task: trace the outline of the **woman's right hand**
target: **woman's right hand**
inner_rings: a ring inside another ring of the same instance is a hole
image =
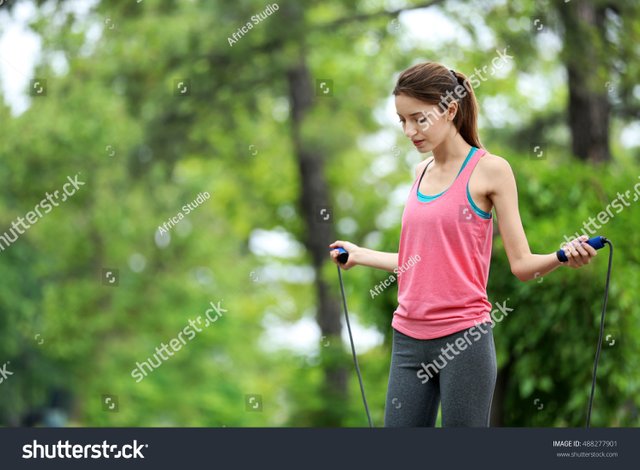
[[[328,246],[333,249],[330,251],[330,255],[334,263],[338,265],[341,269],[347,270],[357,265],[357,255],[360,247],[350,242],[338,240]],[[343,264],[338,261],[337,258],[339,253],[337,249],[339,247],[344,248],[349,254],[347,262]]]

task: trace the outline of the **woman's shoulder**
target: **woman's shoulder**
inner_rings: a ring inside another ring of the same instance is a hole
[[[508,184],[514,179],[513,171],[508,161],[502,157],[488,152],[480,158],[476,167],[480,177],[488,191],[492,192],[498,188]]]
[[[477,166],[480,172],[489,173],[493,175],[506,174],[513,172],[508,161],[504,158],[500,156],[492,154],[487,151],[479,160]]]

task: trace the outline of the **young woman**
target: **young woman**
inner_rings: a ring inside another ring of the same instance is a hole
[[[396,110],[405,133],[420,153],[432,152],[432,156],[419,164],[403,213],[399,253],[387,253],[367,249],[346,241],[335,241],[330,248],[344,247],[349,253],[348,262],[344,265],[337,262],[338,250],[330,250],[333,261],[346,271],[357,264],[398,273],[398,306],[394,313],[392,354],[385,412],[385,427],[434,426],[441,403],[443,426],[488,426],[496,375],[496,358],[492,330],[491,306],[486,293],[492,244],[493,221],[491,212],[494,207],[512,273],[523,282],[544,275],[562,265],[554,254],[532,254],[519,216],[516,182],[509,163],[503,158],[488,153],[481,145],[477,130],[477,103],[469,80],[461,73],[432,62],[414,65],[401,74],[394,89]],[[586,243],[588,237],[582,236],[563,246],[568,259],[565,265],[576,268],[588,263],[598,253]]]

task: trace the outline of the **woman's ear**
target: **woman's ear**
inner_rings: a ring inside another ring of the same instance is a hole
[[[458,109],[459,106],[457,101],[452,101],[449,105],[448,109],[447,110],[447,119],[451,121],[453,121],[454,120],[456,115],[457,115]]]

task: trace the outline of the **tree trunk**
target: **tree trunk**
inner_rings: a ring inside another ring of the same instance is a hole
[[[605,15],[603,9],[599,9],[590,2],[560,3],[559,8],[560,17],[564,26],[564,60],[567,71],[569,91],[568,117],[571,134],[573,154],[583,160],[601,162],[610,160],[609,136],[610,104],[608,98],[607,76],[610,70],[605,51]]]
[[[303,241],[311,256],[316,275],[315,286],[318,307],[316,317],[322,335],[328,339],[329,348],[321,347],[322,362],[325,378],[321,395],[327,401],[321,416],[316,416],[314,424],[328,427],[341,425],[347,400],[347,380],[348,366],[340,338],[342,328],[340,306],[336,298],[331,295],[328,287],[322,278],[322,265],[327,261],[329,252],[328,245],[334,240],[333,217],[329,210],[327,185],[324,174],[324,157],[317,149],[311,148],[305,143],[301,135],[301,130],[306,114],[313,104],[314,94],[311,77],[304,58],[302,56],[296,65],[288,70],[288,78],[294,151],[297,158],[300,180],[300,192],[299,205],[306,229],[306,233]]]

